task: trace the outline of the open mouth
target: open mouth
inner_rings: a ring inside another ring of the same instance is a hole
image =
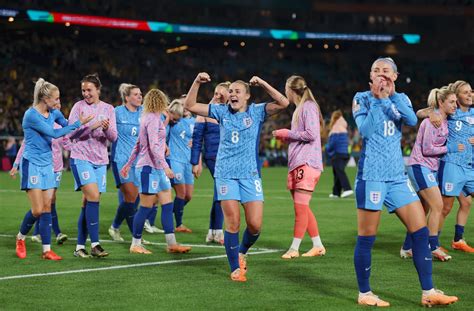
[[[230,102],[231,104],[235,104],[238,103],[238,99],[234,98],[232,99],[231,97]]]

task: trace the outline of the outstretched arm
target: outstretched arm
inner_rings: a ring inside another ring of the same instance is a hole
[[[288,99],[264,80],[257,76],[253,76],[250,81],[250,85],[255,86],[260,86],[271,96],[274,101],[267,104],[265,108],[267,114],[272,115],[279,112],[279,111],[288,107],[289,103]]]

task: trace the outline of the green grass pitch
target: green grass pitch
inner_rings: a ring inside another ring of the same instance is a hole
[[[192,234],[177,234],[178,243],[194,245],[191,253],[182,255],[166,254],[164,246],[164,236],[160,234],[145,234],[144,238],[158,244],[148,247],[154,253],[149,256],[128,254],[130,234],[124,223],[121,231],[127,243],[102,242],[104,247],[111,255],[103,259],[80,259],[73,257],[74,241],[70,240],[61,246],[53,245],[53,249],[65,259],[61,263],[41,260],[41,246],[27,239],[28,257],[24,260],[16,259],[14,236],[29,205],[26,195],[19,191],[19,179],[11,180],[6,173],[0,173],[0,310],[44,310],[106,309],[123,310],[160,309],[164,310],[187,309],[209,310],[254,309],[363,310],[355,303],[358,291],[352,259],[356,233],[356,210],[353,198],[336,200],[328,198],[332,184],[331,168],[327,168],[317,186],[311,205],[318,221],[322,240],[327,250],[327,255],[319,258],[299,258],[288,262],[279,258],[289,246],[292,238],[294,214],[290,196],[286,189],[286,168],[267,168],[263,170],[265,201],[264,223],[262,233],[249,260],[248,283],[235,283],[229,280],[229,270],[223,247],[206,247],[204,240],[207,232],[212,191],[212,181],[207,170],[197,181],[194,198],[185,208],[184,223],[194,230]],[[399,259],[399,250],[406,232],[397,217],[384,212],[373,252],[372,285],[374,292],[390,302],[393,310],[415,310],[420,307],[421,291],[412,261]],[[474,310],[474,255],[451,251],[453,258],[449,263],[433,262],[434,285],[450,294],[458,295],[461,301],[448,308],[454,310]],[[71,238],[75,238],[81,193],[73,191],[71,172],[65,172],[58,194],[57,205],[61,229]],[[108,192],[101,197],[100,226],[102,240],[109,240],[107,232],[115,213],[117,198],[111,171],[108,173]],[[458,203],[447,221],[441,239],[441,244],[450,249]],[[472,216],[466,228],[466,239],[474,243],[474,224]],[[306,236],[301,247],[301,252],[311,248],[310,238]],[[348,169],[350,180],[354,179],[355,169]],[[242,220],[241,230],[246,228]]]

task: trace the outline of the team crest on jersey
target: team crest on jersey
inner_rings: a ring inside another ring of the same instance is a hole
[[[158,182],[156,181],[152,181],[152,187],[153,189],[157,189],[158,187]]]
[[[243,123],[248,129],[252,124],[253,122],[251,118],[249,117],[247,117],[243,119]]]
[[[228,187],[227,185],[224,185],[220,186],[219,190],[220,194],[225,195],[228,193]]]
[[[429,181],[434,182],[436,182],[436,178],[435,178],[434,174],[430,173],[431,174],[427,174],[429,175],[427,176]]]
[[[466,121],[471,125],[473,125],[474,123],[474,117],[468,117],[470,116],[466,117]]]
[[[454,187],[453,183],[450,183],[446,182],[445,185],[445,189],[447,192],[451,192],[452,191]]]
[[[360,110],[360,104],[358,104],[357,100],[354,99],[352,105],[352,109],[353,113],[354,113]]]
[[[89,171],[84,171],[86,172],[82,172],[82,176],[84,180],[88,180],[90,178],[90,174]]]
[[[39,180],[38,176],[31,176],[30,179],[31,184],[35,185],[36,184],[37,184]]]
[[[181,173],[177,173],[176,176],[175,176],[178,181],[181,181],[182,179],[182,174]]]
[[[370,201],[375,204],[378,204],[380,202],[381,198],[381,192],[379,191],[370,191]]]

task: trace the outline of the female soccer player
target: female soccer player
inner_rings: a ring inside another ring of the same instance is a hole
[[[267,114],[273,114],[287,107],[289,103],[287,98],[259,77],[254,76],[250,81],[250,85],[261,86],[273,98],[273,102],[265,104],[249,104],[250,94],[249,84],[239,80],[232,83],[229,88],[229,103],[224,105],[212,104],[200,104],[196,102],[198,91],[201,84],[210,81],[210,77],[207,73],[203,72],[197,75],[189,91],[185,101],[185,108],[192,112],[201,116],[215,118],[219,123],[221,135],[215,170],[216,185],[218,192],[218,198],[221,202],[226,226],[224,237],[224,242],[228,259],[231,269],[231,280],[245,282],[247,269],[246,258],[247,251],[256,241],[260,234],[263,212],[263,192],[258,163],[258,150],[260,130]],[[240,211],[239,202],[244,206],[245,216],[247,227],[239,248]]]
[[[329,128],[330,129],[328,142],[326,150],[331,159],[332,171],[333,169],[334,183],[332,193],[328,196],[331,198],[344,198],[353,194],[348,178],[345,172],[345,168],[349,160],[348,146],[349,142],[348,130],[347,129],[348,125],[340,110],[337,110],[332,113]]]
[[[131,165],[135,160],[138,152],[138,160],[136,164],[135,181],[139,189],[140,197],[140,207],[134,216],[133,227],[133,237],[130,249],[130,253],[144,254],[152,254],[142,244],[141,240],[145,221],[151,211],[153,206],[158,198],[162,208],[161,218],[167,244],[167,252],[172,253],[188,253],[192,248],[183,246],[177,244],[174,232],[173,219],[173,205],[171,197],[171,185],[169,179],[175,177],[172,171],[169,167],[165,159],[166,137],[166,124],[168,120],[163,121],[161,116],[168,106],[168,97],[160,90],[156,89],[152,89],[145,95],[139,133],[138,141],[128,161],[123,167],[121,171],[122,176],[128,176]]]
[[[41,78],[35,84],[33,103],[32,107],[25,112],[22,124],[25,137],[24,143],[25,147],[20,167],[21,177],[21,189],[26,191],[31,204],[31,209],[26,214],[21,225],[16,241],[16,255],[22,259],[26,257],[26,251],[25,238],[29,231],[36,221],[39,221],[39,226],[43,249],[42,259],[55,260],[63,259],[51,250],[51,228],[52,224],[51,211],[51,200],[55,185],[55,180],[51,142],[52,138],[58,138],[65,135],[91,120],[92,116],[85,117],[82,113],[76,122],[68,126],[64,116],[57,110],[52,110],[59,102],[59,88]],[[54,129],[52,125],[56,122],[65,126],[60,129]]]
[[[56,206],[56,192],[60,185],[63,167],[63,148],[69,150],[68,143],[68,139],[64,137],[56,139],[52,139],[51,146],[52,146],[53,166],[55,182],[55,186],[53,190],[51,201],[51,208],[52,228],[56,236],[56,241],[58,245],[62,245],[69,237],[61,231],[59,224]],[[23,143],[16,156],[10,175],[13,176],[15,175],[22,159],[25,147]],[[41,243],[41,237],[39,229],[39,222],[36,222],[31,241]],[[53,108],[60,111],[61,105],[59,100]],[[54,123],[54,128],[57,129],[61,128],[60,124]]]
[[[441,261],[446,261],[452,258],[439,247],[438,235],[439,223],[443,206],[441,194],[438,187],[437,178],[440,157],[447,152],[462,152],[465,147],[463,144],[445,144],[448,136],[448,126],[447,117],[456,112],[456,97],[455,93],[445,88],[431,90],[428,99],[428,104],[437,110],[443,121],[441,127],[435,128],[428,119],[423,120],[419,128],[415,144],[409,159],[408,165],[408,175],[423,205],[426,214],[428,214],[429,241],[433,257]],[[400,252],[401,258],[407,258],[412,257],[411,248],[411,240],[410,233],[407,233],[405,242]]]
[[[90,126],[83,126],[71,134],[70,138],[73,142],[71,149],[70,161],[75,183],[76,191],[82,190],[83,196],[83,204],[78,221],[78,238],[74,256],[88,259],[89,255],[85,248],[87,233],[91,240],[91,255],[95,257],[104,257],[109,255],[101,246],[99,240],[99,207],[100,193],[106,192],[106,167],[109,162],[107,147],[108,142],[114,142],[117,138],[116,120],[113,106],[100,100],[101,83],[97,74],[85,76],[81,82],[82,95],[84,99],[74,104],[70,114],[69,124],[75,122],[80,114],[94,114],[94,120]]]
[[[418,122],[410,101],[405,94],[395,92],[395,81],[398,77],[397,66],[391,58],[379,58],[372,65],[370,75],[370,91],[356,93],[352,106],[354,118],[363,140],[364,147],[358,165],[358,171],[355,186],[358,220],[358,236],[354,254],[354,264],[359,287],[358,304],[383,307],[391,305],[372,293],[369,283],[370,273],[372,265],[371,258],[371,253],[380,220],[382,205],[385,204],[391,213],[396,213],[411,235],[413,245],[412,249],[414,262],[422,288],[422,304],[426,306],[451,304],[457,301],[457,297],[444,295],[441,291],[434,289],[432,278],[432,259],[428,241],[429,233],[423,208],[415,192],[406,176],[400,144],[402,123],[412,127]]]
[[[289,170],[287,182],[287,186],[291,193],[294,204],[295,215],[294,234],[293,241],[288,251],[282,255],[282,259],[290,259],[299,257],[299,247],[306,231],[310,236],[314,246],[301,256],[308,257],[325,255],[326,251],[321,241],[316,219],[310,208],[310,201],[315,187],[323,170],[320,132],[324,123],[319,106],[305,80],[299,76],[291,76],[286,83],[286,95],[290,103],[295,103],[296,107],[292,117],[291,130],[283,129],[273,131],[273,136],[289,142],[288,153],[288,166]]]
[[[137,207],[138,189],[134,184],[135,178],[135,164],[133,162],[129,175],[125,178],[120,175],[120,171],[129,158],[138,138],[140,125],[139,121],[142,111],[142,93],[138,86],[130,84],[122,83],[118,89],[122,99],[122,105],[115,107],[115,113],[118,136],[116,141],[112,145],[112,168],[117,188],[119,188],[119,198],[124,199],[119,201],[119,205],[113,222],[108,231],[113,240],[118,241],[125,241],[121,236],[119,228],[125,218],[131,233],[133,233],[133,219]]]
[[[214,179],[214,175],[217,151],[219,146],[220,131],[218,122],[212,118],[197,116],[193,134],[191,152],[191,163],[193,166],[193,174],[197,179],[202,171],[202,165],[201,152],[203,146],[204,152],[202,157],[211,174],[212,178]],[[213,202],[210,213],[210,221],[209,230],[206,239],[206,243],[214,242],[222,245],[224,244],[223,219],[223,214],[220,202],[217,199],[217,191],[214,180],[214,191]],[[214,95],[210,103],[218,104],[219,103],[228,103],[230,82],[221,82],[215,88]]]
[[[440,231],[444,223],[444,220],[451,210],[454,202],[455,197],[459,197],[463,192],[465,196],[474,194],[474,109],[472,106],[472,88],[468,82],[460,80],[449,85],[448,88],[456,94],[458,106],[456,113],[448,118],[448,127],[449,131],[448,140],[448,144],[463,144],[467,147],[461,152],[449,152],[441,159],[439,173],[439,180],[441,192],[443,196],[443,208],[442,217],[440,223]],[[468,245],[463,238],[464,228],[468,213],[464,213],[455,226],[455,235],[450,247],[454,249],[470,253],[474,253],[474,248]],[[470,205],[469,199],[460,197],[460,207],[466,207]]]
[[[188,110],[184,109],[184,105],[183,100],[177,99],[170,104],[168,109],[169,113],[180,116],[178,122],[169,122],[168,139],[169,155],[168,159],[172,170],[174,174],[172,185],[175,191],[174,207],[174,213],[176,224],[176,232],[190,233],[193,231],[185,226],[182,222],[185,205],[191,200],[194,188],[194,177],[192,173],[192,166],[190,162],[191,152],[191,141],[195,123],[195,119]]]

